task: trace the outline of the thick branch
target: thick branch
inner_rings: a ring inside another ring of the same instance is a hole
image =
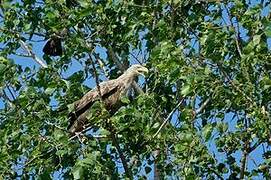
[[[154,180],[160,180],[160,172],[158,166],[157,168],[158,160],[157,158],[160,154],[160,149],[158,149],[153,152],[154,154],[154,160],[155,158],[154,167]]]

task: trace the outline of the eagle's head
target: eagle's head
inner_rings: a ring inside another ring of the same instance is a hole
[[[127,69],[127,71],[130,75],[130,73],[134,75],[134,76],[138,76],[140,75],[145,76],[144,74],[148,73],[149,72],[147,68],[143,66],[138,64],[135,64],[133,65]]]

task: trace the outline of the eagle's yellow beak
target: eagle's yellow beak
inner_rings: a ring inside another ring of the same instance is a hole
[[[145,74],[148,74],[149,70],[145,67],[140,67],[142,68],[138,69],[138,73],[143,76],[145,77]]]

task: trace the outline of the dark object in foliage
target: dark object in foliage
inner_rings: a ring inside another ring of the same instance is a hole
[[[80,4],[76,1],[78,0],[66,0],[65,3],[66,1],[66,6],[69,8],[75,7],[79,5]]]
[[[49,39],[45,45],[43,49],[43,52],[48,55],[53,56],[61,56],[62,54],[62,48],[61,39],[57,37],[53,37]]]

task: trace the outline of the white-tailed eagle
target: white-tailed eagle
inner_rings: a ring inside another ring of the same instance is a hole
[[[87,123],[87,116],[91,107],[95,102],[101,98],[105,105],[105,108],[112,114],[117,111],[120,107],[122,103],[121,102],[121,97],[125,96],[131,87],[132,89],[132,84],[137,76],[142,75],[144,76],[144,73],[148,73],[148,69],[141,65],[136,64],[127,69],[123,74],[116,79],[111,80],[100,83],[98,88],[97,87],[91,90],[87,93],[79,100],[74,103],[74,111],[69,114],[69,119],[70,123],[68,127],[68,131],[72,134],[82,131],[84,128],[85,123]],[[98,89],[100,89],[100,94],[98,90]]]

